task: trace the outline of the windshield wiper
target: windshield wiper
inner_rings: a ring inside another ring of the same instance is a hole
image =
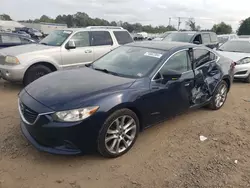
[[[218,51],[224,51],[222,49],[218,49]]]
[[[39,44],[47,45],[49,44],[42,42]]]
[[[114,75],[118,76],[118,74],[113,72],[108,71],[110,70],[98,68],[94,68],[94,70],[101,71],[105,73]]]

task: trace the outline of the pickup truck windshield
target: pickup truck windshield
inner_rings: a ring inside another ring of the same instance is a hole
[[[172,33],[168,35],[162,40],[167,41],[172,42],[170,41],[179,42],[190,42],[192,37],[195,35],[192,33],[185,33],[179,32],[181,33]]]
[[[227,42],[220,46],[219,50],[222,51],[233,52],[246,53],[250,53],[250,42],[248,41],[227,41]]]
[[[58,30],[54,31],[42,40],[41,39],[40,44],[42,44],[52,46],[61,46],[66,39],[72,34],[72,31],[68,30]]]

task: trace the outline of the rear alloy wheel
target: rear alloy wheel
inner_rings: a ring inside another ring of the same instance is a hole
[[[113,113],[106,121],[100,133],[98,141],[98,149],[100,154],[106,157],[114,158],[122,155],[129,151],[135,142],[136,139],[139,131],[139,122],[137,117],[135,113],[128,109],[123,109]]]
[[[210,108],[214,110],[217,110],[221,108],[224,104],[226,100],[228,91],[228,87],[227,83],[223,80],[219,85],[217,88],[217,89],[214,94],[214,95],[210,104]]]
[[[30,67],[27,71],[24,78],[24,85],[26,86],[39,78],[43,76],[52,72],[53,71],[49,68],[43,65],[35,65],[31,67]]]

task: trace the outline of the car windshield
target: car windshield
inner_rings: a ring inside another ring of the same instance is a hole
[[[218,36],[218,39],[219,43],[224,43],[229,40],[229,36]]]
[[[168,35],[162,40],[166,41],[170,41],[169,42],[171,41],[182,42],[190,42],[192,38],[194,35],[193,33],[172,33]]]
[[[42,44],[52,46],[61,46],[66,39],[71,35],[72,31],[68,30],[58,30],[54,31],[42,40],[41,39],[40,44]]]
[[[222,45],[219,49],[221,51],[235,52],[246,53],[250,53],[250,42],[248,41],[228,41]]]
[[[120,46],[122,47],[117,48],[101,58],[96,61],[92,64],[92,68],[98,70],[108,73],[113,74],[120,76],[132,78],[138,78],[146,76],[157,64],[161,59],[165,51],[147,48],[140,47],[124,46]]]

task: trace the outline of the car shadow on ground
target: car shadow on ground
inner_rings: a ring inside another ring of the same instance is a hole
[[[20,83],[12,83],[5,81],[1,79],[0,80],[0,90],[3,91],[5,90],[10,91],[21,91],[19,90],[23,89],[23,85]]]
[[[96,152],[73,156],[57,155],[47,153],[39,151],[30,144],[28,144],[28,141],[22,136],[20,131],[15,137],[19,140],[18,148],[22,150],[22,155],[17,157],[25,156],[27,158],[33,159],[39,163],[41,162],[43,163],[52,164],[52,162],[54,166],[59,166],[63,163],[65,165],[73,166],[77,167],[79,165],[86,162],[89,163],[98,163],[102,164],[103,161],[115,160],[116,161],[122,160],[128,156],[137,155],[137,148],[143,147],[145,139],[152,139],[153,135],[157,134],[167,127],[167,131],[171,134],[171,130],[175,128],[176,121],[178,121],[178,118],[182,119],[193,114],[197,115],[207,113],[207,108],[200,108],[202,109],[191,110],[179,115],[172,117],[167,120],[160,123],[156,124],[149,128],[144,130],[144,131],[139,133],[139,137],[136,143],[133,147],[134,149],[130,150],[128,153],[121,157],[114,159],[105,158],[101,156]]]

